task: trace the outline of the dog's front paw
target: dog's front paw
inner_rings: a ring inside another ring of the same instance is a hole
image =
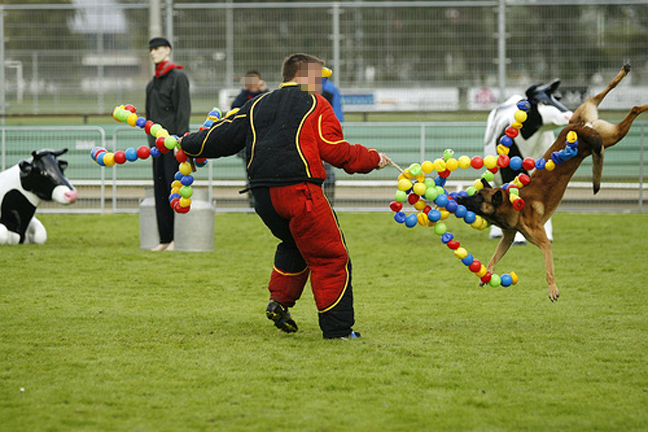
[[[557,288],[550,288],[549,291],[549,299],[553,302],[557,301],[560,295],[560,294]]]

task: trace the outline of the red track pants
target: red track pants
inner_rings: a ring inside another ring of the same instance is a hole
[[[351,266],[343,235],[338,224],[336,216],[324,194],[321,186],[311,183],[301,183],[296,185],[268,188],[254,188],[256,211],[275,236],[281,240],[275,254],[275,261],[269,284],[270,297],[288,307],[294,306],[295,302],[301,295],[309,275],[316,304],[319,311],[319,322],[325,338],[339,337],[348,335],[354,322],[353,300],[351,278]]]

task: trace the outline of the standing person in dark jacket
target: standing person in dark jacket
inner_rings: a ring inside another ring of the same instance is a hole
[[[259,72],[255,70],[249,70],[241,80],[242,87],[243,87],[241,91],[234,100],[231,105],[231,109],[242,107],[246,102],[261,94],[265,93],[268,91],[266,83],[262,80]]]
[[[350,259],[336,216],[322,190],[325,175],[323,160],[350,173],[367,173],[387,165],[390,161],[386,155],[358,144],[353,145],[344,139],[341,126],[328,102],[320,95],[323,61],[308,54],[293,54],[283,62],[283,83],[279,89],[260,96],[208,129],[182,137],[181,145],[185,153],[193,157],[216,158],[235,154],[245,147],[249,182],[256,201],[255,210],[274,235],[281,241],[277,247],[269,284],[270,298],[265,314],[280,329],[288,333],[297,331],[297,327],[288,310],[300,297],[309,276],[319,315],[319,324],[325,338],[356,338],[360,334],[353,331],[354,314]]]
[[[177,65],[170,60],[171,50],[171,45],[167,39],[157,36],[149,41],[150,56],[155,65],[155,76],[148,84],[146,90],[146,103],[145,107],[147,119],[160,124],[172,135],[181,136],[189,131],[189,124],[191,109],[189,86],[189,82],[185,74],[180,70],[184,67]],[[170,251],[174,249],[174,212],[169,204],[168,197],[174,177],[179,165],[172,151],[153,159],[153,176],[156,207],[156,215],[160,244],[151,250],[156,251]],[[155,137],[149,135],[148,139],[150,148],[155,145]]]

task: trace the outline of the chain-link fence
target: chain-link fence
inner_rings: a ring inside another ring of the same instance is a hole
[[[273,89],[279,84],[281,61],[292,52],[307,52],[325,59],[335,72],[332,79],[341,87],[347,111],[401,110],[405,111],[489,109],[507,94],[525,89],[531,83],[561,77],[565,104],[571,107],[578,106],[588,88],[600,86],[627,60],[634,65],[626,88],[616,92],[623,105],[607,101],[607,109],[626,108],[648,95],[648,0],[539,0],[441,1],[241,2],[201,2],[156,0],[162,7],[161,32],[172,41],[174,62],[184,65],[191,82],[194,112],[206,112],[215,104],[228,109],[229,97],[239,89],[237,78],[250,69],[257,69]],[[0,73],[0,109],[6,114],[105,113],[126,100],[142,107],[145,84],[153,76],[147,48],[151,16],[149,3],[125,0],[74,0],[52,4],[31,4],[23,1],[0,5]]]

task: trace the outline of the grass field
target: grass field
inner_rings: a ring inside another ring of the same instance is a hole
[[[397,226],[388,211],[380,214],[339,214],[353,261],[357,327],[364,337],[356,341],[324,341],[319,330],[314,302],[308,290],[292,312],[301,329],[294,335],[281,334],[264,315],[275,240],[254,214],[217,214],[214,253],[156,253],[139,250],[138,215],[40,215],[50,237],[45,245],[0,246],[0,431],[463,431],[646,431],[648,422],[648,296],[645,267],[648,214],[557,214],[554,219],[556,273],[562,296],[556,304],[548,300],[541,252],[533,246],[515,246],[499,265],[498,272],[517,271],[521,282],[510,288],[480,288],[475,278],[430,229]],[[462,245],[484,262],[496,246],[487,236],[453,220],[448,225]]]

